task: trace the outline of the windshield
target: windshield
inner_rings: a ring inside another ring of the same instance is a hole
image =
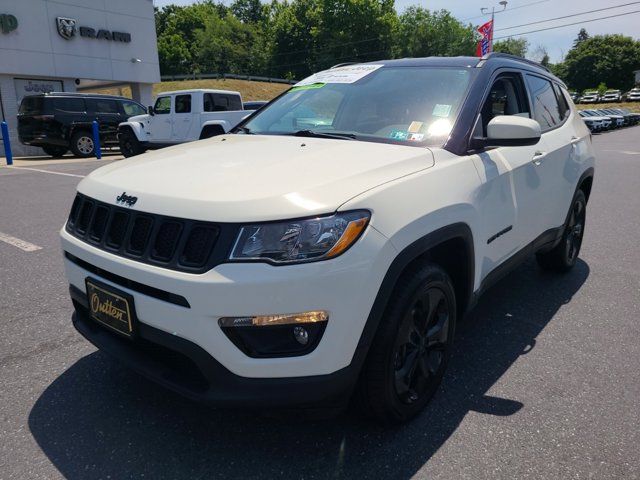
[[[256,134],[316,136],[413,145],[442,145],[452,129],[469,83],[470,73],[466,68],[406,67],[378,67],[358,79],[340,78],[344,83],[309,83],[296,86],[254,116],[240,128],[240,132]]]

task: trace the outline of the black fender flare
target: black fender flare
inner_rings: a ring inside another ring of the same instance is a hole
[[[467,298],[462,299],[464,305],[472,305],[475,276],[475,251],[472,231],[466,223],[459,222],[440,228],[418,239],[399,252],[390,265],[380,286],[366,322],[351,363],[359,372],[364,364],[368,351],[377,331],[394,288],[402,274],[412,262],[435,247],[449,240],[460,239],[464,241],[470,261],[467,266],[467,276],[468,280],[467,291]],[[464,315],[465,311],[460,311],[460,315]]]

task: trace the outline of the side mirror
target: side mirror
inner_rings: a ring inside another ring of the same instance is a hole
[[[494,118],[490,121],[487,127],[487,138],[473,138],[476,147],[483,146],[530,146],[538,143],[541,136],[541,129],[539,123],[533,119],[521,117],[516,115],[502,115]]]
[[[152,106],[148,106],[147,109],[147,113],[152,116],[155,115],[154,107]]]

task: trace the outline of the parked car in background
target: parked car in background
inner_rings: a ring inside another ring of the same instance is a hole
[[[611,109],[598,109],[594,111],[600,115],[607,116],[613,120],[618,127],[628,126],[630,120],[629,117]]]
[[[580,95],[575,91],[569,91],[570,97],[575,104],[578,104],[580,101]]]
[[[269,102],[267,101],[247,101],[249,102],[244,102],[244,110],[257,110],[261,108]]]
[[[589,114],[587,111],[579,111],[580,116],[591,132],[597,133],[601,131],[610,129],[612,124],[612,120],[607,117],[598,116]]]
[[[186,142],[207,138],[226,133],[249,114],[244,108],[240,93],[235,91],[197,89],[166,92],[159,95],[153,107],[149,107],[146,114],[133,117],[118,126],[118,138],[121,151],[126,158],[142,153],[148,149],[155,149]]]
[[[601,99],[602,102],[607,103],[613,103],[622,101],[622,92],[619,90],[607,90],[604,94]]]
[[[626,114],[630,116],[630,121],[632,125],[637,125],[640,121],[640,113],[633,112],[627,108],[621,108],[617,110],[619,110],[624,114]]]
[[[640,88],[632,88],[626,95],[626,101],[630,102],[639,101],[640,101]]]
[[[70,149],[77,157],[89,157],[94,155],[95,149],[92,131],[92,122],[96,119],[99,123],[100,141],[103,147],[118,146],[117,132],[119,124],[133,116],[144,114],[146,110],[142,105],[128,98],[106,95],[60,92],[24,96],[18,111],[18,132],[20,143],[40,147],[48,154],[55,157],[62,156]]]
[[[597,91],[586,91],[583,95],[580,100],[580,103],[598,103],[600,99],[600,97]]]
[[[596,159],[589,131],[576,112],[562,81],[536,63],[502,53],[482,57],[438,57],[398,59],[338,67],[307,77],[226,135],[147,154],[133,162],[118,162],[94,171],[81,181],[67,221],[60,233],[66,274],[74,307],[72,324],[89,341],[147,377],[190,398],[231,408],[315,407],[336,412],[355,394],[359,409],[389,424],[405,422],[419,414],[438,390],[453,352],[456,325],[490,286],[534,253],[541,269],[566,273],[578,264]],[[120,408],[123,400],[113,394],[103,409]],[[575,276],[564,276],[567,285],[575,285]],[[471,402],[464,390],[458,402]],[[500,288],[511,294],[510,284],[503,282]],[[560,278],[550,283],[562,291]],[[202,100],[193,93],[192,106]],[[129,405],[144,412],[144,404]]]

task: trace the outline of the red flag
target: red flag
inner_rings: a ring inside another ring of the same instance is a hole
[[[491,52],[493,33],[493,20],[491,20],[476,29],[482,36],[478,43],[476,51],[476,56],[481,57],[486,54]]]

